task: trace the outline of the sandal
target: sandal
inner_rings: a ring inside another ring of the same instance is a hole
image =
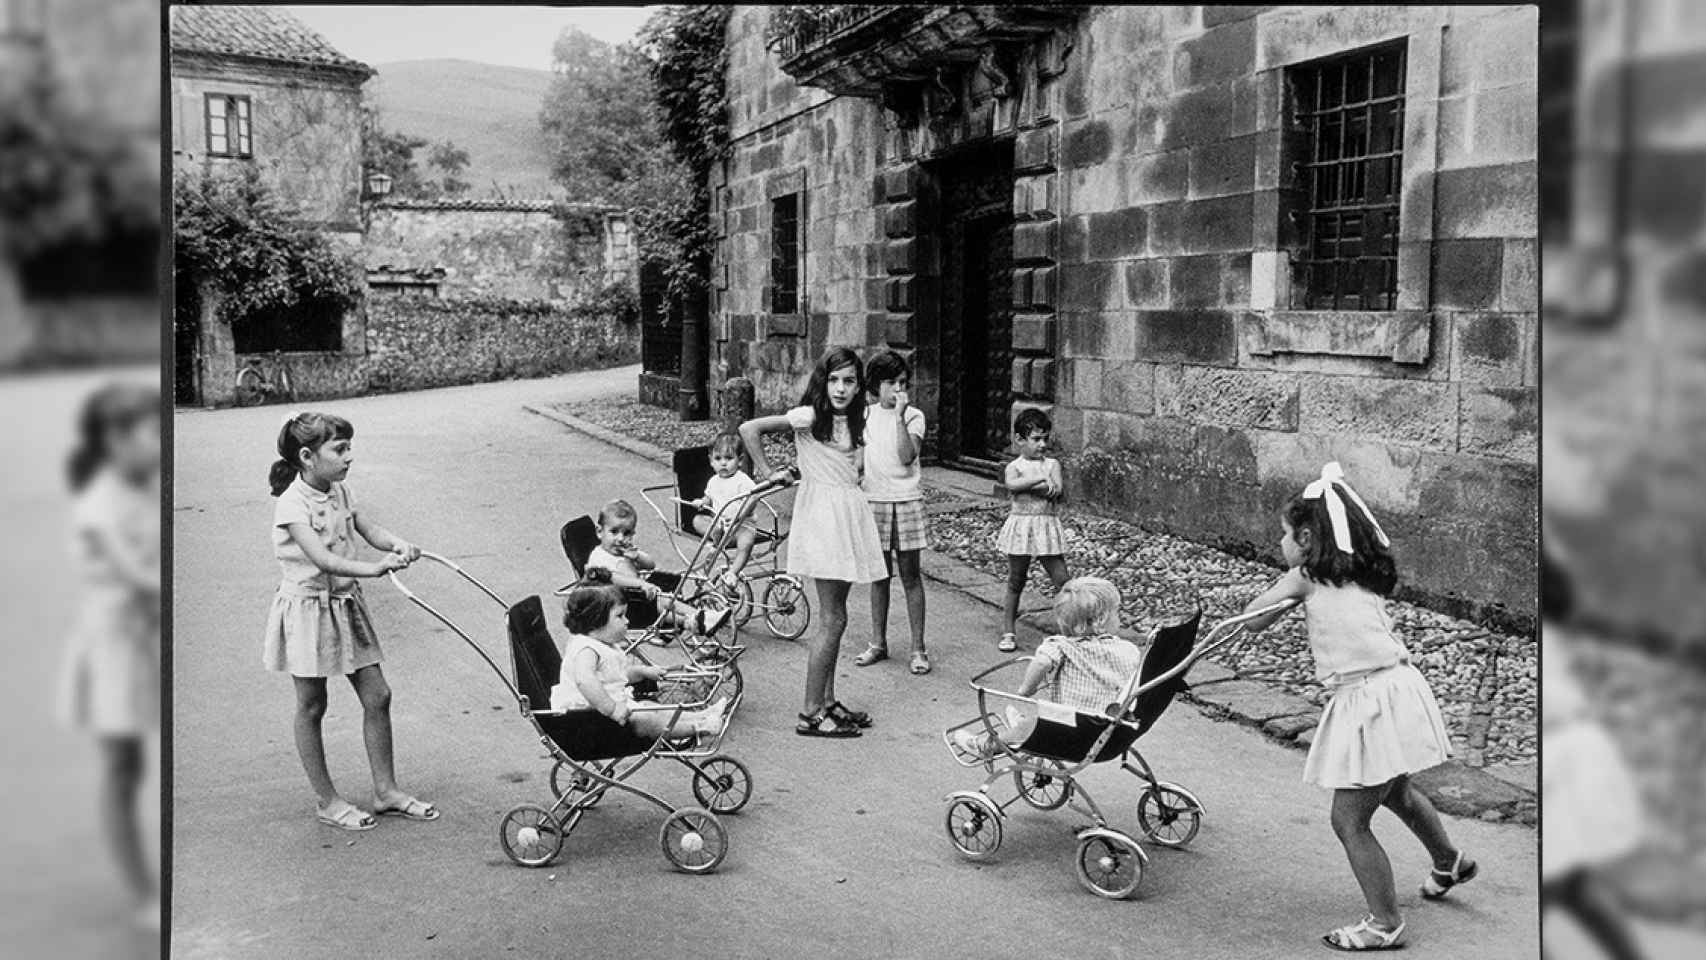
[[[833,701],[823,710],[827,715],[842,725],[850,725],[860,728],[869,728],[873,722],[871,717],[867,712],[851,710],[839,701]]]
[[[1017,650],[1016,636],[1012,633],[1003,633],[997,647],[999,652],[1012,652]]]
[[[1420,891],[1423,897],[1430,900],[1443,899],[1454,886],[1468,881],[1475,877],[1478,872],[1478,863],[1474,861],[1464,862],[1464,854],[1460,849],[1450,870],[1431,869],[1429,876],[1421,883]]]
[[[861,667],[869,666],[889,658],[889,654],[886,648],[874,645],[870,645],[854,659],[855,665]]]
[[[1332,948],[1345,951],[1384,950],[1403,948],[1402,936],[1406,926],[1402,922],[1394,929],[1384,930],[1376,926],[1374,916],[1370,914],[1357,924],[1335,929],[1322,937],[1323,942]]]
[[[799,721],[795,730],[796,734],[803,736],[830,738],[854,738],[862,736],[861,731],[856,726],[839,721],[828,713],[828,709],[821,709],[811,714],[798,714]]]
[[[377,826],[377,822],[373,816],[350,803],[343,801],[343,809],[334,814],[325,806],[317,806],[317,819],[320,823],[350,832],[361,832],[373,829]]]
[[[920,650],[916,650],[911,654],[909,670],[914,675],[925,675],[931,671],[931,666],[927,652]]]
[[[379,815],[388,816],[399,816],[418,821],[431,821],[439,818],[440,812],[434,805],[414,797],[407,797],[399,804],[376,805],[374,812]]]

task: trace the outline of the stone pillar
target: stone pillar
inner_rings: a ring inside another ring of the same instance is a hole
[[[1009,413],[1010,420],[1027,407],[1041,407],[1051,413],[1055,398],[1059,325],[1057,317],[1058,263],[1060,238],[1058,153],[1060,127],[1050,106],[1058,71],[1050,72],[1046,49],[1031,62],[1032,94],[1026,125],[1016,136],[1014,152],[1014,212],[1012,296],[1013,322],[1013,354],[1010,384],[1013,400]]]
[[[709,417],[706,389],[709,310],[709,295],[707,290],[698,290],[682,306],[681,372],[677,394],[679,419],[683,421],[703,421]]]
[[[723,384],[720,422],[724,431],[735,432],[741,423],[754,417],[755,413],[755,386],[751,379],[744,376],[737,376],[729,379]]]
[[[199,367],[200,401],[204,406],[228,406],[235,402],[236,354],[231,326],[218,315],[221,296],[211,284],[204,284],[200,292],[200,318],[197,363]]]

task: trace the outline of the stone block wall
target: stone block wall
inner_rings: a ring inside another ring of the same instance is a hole
[[[1538,487],[1535,8],[1096,7],[1083,21],[1066,75],[1060,161],[1058,437],[1070,456],[1069,489],[1081,504],[1248,554],[1277,559],[1277,510],[1329,460],[1338,459],[1396,540],[1402,574],[1412,594],[1455,610],[1522,622],[1532,618]],[[1296,64],[1389,41],[1403,42],[1407,55],[1397,311],[1372,312],[1293,310],[1288,262],[1298,243],[1281,193],[1294,189],[1284,149],[1285,70]]]
[[[1547,544],[1576,576],[1581,607],[1613,631],[1706,651],[1706,598],[1698,586],[1706,576],[1706,514],[1700,506],[1706,485],[1706,202],[1706,108],[1697,93],[1706,77],[1706,7],[1686,0],[1582,0],[1576,62],[1570,216],[1545,246],[1545,323],[1542,357],[1545,380],[1544,484]]]
[[[441,267],[446,271],[438,287],[443,298],[502,297],[521,299],[572,299],[614,281],[632,278],[633,246],[624,218],[595,214],[587,220],[588,229],[576,233],[547,204],[492,201],[445,200],[441,201],[392,201],[373,208],[362,254],[370,270],[387,265],[398,270]]]

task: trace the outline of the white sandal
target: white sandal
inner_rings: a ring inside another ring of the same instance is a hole
[[[1472,880],[1478,874],[1478,862],[1470,861],[1465,865],[1463,852],[1459,850],[1450,870],[1431,869],[1430,873],[1421,884],[1420,891],[1424,898],[1432,900],[1443,899],[1454,886]]]
[[[1335,929],[1322,937],[1323,942],[1335,949],[1344,951],[1386,950],[1403,948],[1402,936],[1407,925],[1402,922],[1392,930],[1385,930],[1375,925],[1375,917],[1370,913],[1357,924]]]

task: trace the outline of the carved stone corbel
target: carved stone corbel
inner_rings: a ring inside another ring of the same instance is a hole
[[[1068,58],[1075,45],[1075,30],[1070,27],[1060,27],[1045,35],[1037,44],[1038,54],[1037,67],[1039,79],[1046,80],[1059,76],[1066,70]]]
[[[923,109],[923,91],[920,82],[911,80],[893,80],[882,83],[880,101],[883,108],[894,114],[898,126],[903,129],[915,128],[919,123]]]
[[[933,71],[924,88],[926,105],[932,117],[939,119],[951,114],[958,106],[959,96],[953,85],[959,78],[950,67],[939,67]]]

